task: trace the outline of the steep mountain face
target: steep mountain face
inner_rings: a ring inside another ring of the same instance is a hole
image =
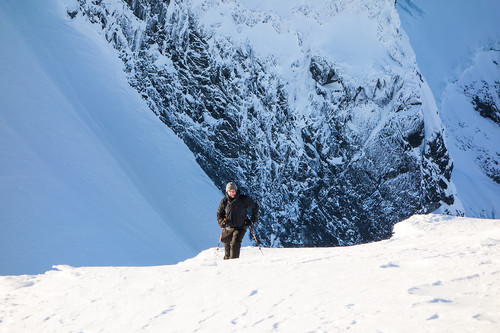
[[[447,140],[451,151],[457,162],[456,176],[460,185],[458,189],[460,198],[463,198],[466,215],[490,218],[497,218],[500,213],[499,199],[500,181],[500,148],[498,144],[500,140],[500,75],[500,52],[496,50],[477,51],[470,65],[459,77],[455,82],[449,84],[443,92],[441,108],[441,115],[447,130]]]
[[[444,205],[452,206],[455,199],[450,179],[452,168],[433,98],[416,65],[414,54],[400,25],[393,1],[350,0],[334,1],[289,1],[280,5],[241,0],[184,1],[124,0],[79,0],[67,6],[68,16],[83,24],[91,22],[116,49],[119,57],[123,60],[130,84],[137,89],[153,111],[178,135],[195,154],[199,164],[216,185],[222,188],[227,181],[235,180],[244,192],[258,200],[262,210],[260,222],[255,228],[259,238],[266,246],[321,246],[354,244],[390,237],[393,224],[413,214],[430,212]]]
[[[477,54],[474,64],[466,71],[455,84],[455,88],[463,92],[469,106],[492,125],[500,126],[500,64],[500,50],[490,50]],[[498,141],[493,141],[491,147],[487,147],[483,144],[475,145],[478,150],[483,149],[483,154],[477,157],[476,161],[485,174],[495,182],[500,184],[500,167],[499,162],[500,152],[498,145]],[[499,129],[495,128],[491,134],[498,133]],[[491,75],[484,75],[485,72]],[[465,128],[468,125],[462,124]]]
[[[417,55],[417,62],[435,97],[442,122],[445,129],[445,142],[454,161],[454,167],[451,179],[466,215],[474,217],[497,218],[500,214],[500,125],[500,27],[497,14],[500,10],[500,2],[494,0],[460,1],[445,0],[441,1],[413,0],[401,0],[396,3],[405,30]]]

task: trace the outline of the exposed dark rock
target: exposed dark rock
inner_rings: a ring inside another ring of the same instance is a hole
[[[473,97],[473,102],[475,110],[479,112],[482,117],[487,118],[492,120],[496,123],[500,125],[500,112],[498,107],[493,100],[483,99],[478,95]],[[500,95],[500,89],[499,91],[499,97]]]
[[[103,4],[79,0],[83,14],[101,27],[107,40],[114,45],[125,64],[130,83],[143,97],[151,108],[190,148],[202,168],[221,190],[227,181],[236,181],[242,190],[256,198],[262,208],[261,219],[255,230],[264,246],[326,246],[355,244],[391,237],[393,224],[417,213],[432,212],[444,202],[453,202],[453,197],[446,192],[451,173],[452,164],[440,133],[425,133],[421,98],[415,90],[406,88],[408,82],[397,74],[388,73],[372,82],[365,82],[363,86],[351,84],[328,58],[312,55],[307,69],[311,76],[302,85],[310,88],[305,97],[310,105],[297,107],[289,88],[295,84],[268,69],[270,60],[255,56],[251,45],[236,44],[221,36],[215,36],[201,27],[187,5],[181,1],[125,0],[131,12],[143,25],[133,24],[129,13],[110,13]],[[411,87],[421,84],[419,73],[415,72]]]

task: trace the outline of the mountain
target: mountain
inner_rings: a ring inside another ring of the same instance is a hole
[[[498,216],[497,151],[496,120],[496,44],[480,43],[498,39],[493,10],[482,1],[471,7],[468,2],[455,7],[424,2],[397,1],[396,12],[392,1],[265,1],[117,1],[0,1],[0,40],[5,47],[0,51],[0,175],[0,275],[43,273],[56,263],[78,266],[125,265],[129,266],[174,264],[214,245],[220,232],[215,223],[215,209],[222,195],[221,189],[228,179],[236,180],[245,193],[256,197],[264,211],[256,233],[263,244],[277,246],[346,245],[389,237],[394,223],[414,213],[432,211],[488,217]],[[453,27],[455,13],[471,12],[470,24],[456,29],[467,43],[436,47],[443,41],[457,41],[457,36],[447,39],[443,27]],[[453,110],[466,105],[465,113],[458,118]],[[438,70],[456,55],[443,73]],[[441,38],[431,39],[433,32]]]
[[[68,3],[67,12],[77,28],[90,26],[115,47],[117,56],[122,59],[129,83],[136,89],[149,106],[186,144],[195,155],[200,166],[219,188],[231,179],[259,202],[262,212],[256,231],[263,244],[271,246],[323,246],[356,244],[391,237],[393,224],[416,213],[430,212],[444,206],[443,211],[460,214],[462,208],[450,179],[453,165],[444,141],[443,129],[433,97],[417,66],[414,53],[402,28],[393,1],[289,1],[285,2],[223,1],[189,1],[115,0],[93,1],[80,0]]]
[[[416,53],[418,66],[429,84],[436,101],[445,130],[445,141],[454,163],[454,168],[451,179],[454,184],[467,216],[497,218],[500,214],[500,129],[500,27],[497,14],[500,10],[500,2],[488,0],[468,1],[443,1],[401,0],[396,4],[404,30],[408,33],[411,44]]]
[[[498,272],[500,253],[500,220],[485,220],[437,215],[413,217],[396,225],[394,236],[389,240],[349,247],[321,248],[263,248],[264,256],[254,247],[243,247],[240,259],[224,261],[213,247],[202,252],[193,258],[174,265],[151,267],[75,267],[60,265],[44,274],[33,276],[0,276],[0,330],[7,332],[190,332],[433,332],[496,333],[500,325],[500,276]]]

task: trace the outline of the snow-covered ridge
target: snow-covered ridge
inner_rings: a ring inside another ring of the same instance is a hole
[[[287,249],[265,248],[263,256],[256,247],[244,247],[239,260],[223,261],[222,255],[211,248],[190,259],[175,265],[152,267],[82,267],[58,266],[44,274],[33,276],[0,276],[0,332],[68,332],[72,331],[147,332],[361,332],[477,332],[496,333],[500,326],[500,220],[486,220],[433,215],[419,215],[397,224],[392,239],[374,243],[348,247]]]
[[[415,56],[401,27],[393,1],[291,1],[282,6],[279,2],[227,1],[191,1],[107,0],[97,1],[75,0],[67,9],[76,27],[93,25],[117,50],[125,65],[130,84],[138,90],[149,106],[193,151],[200,165],[217,186],[221,187],[229,180],[235,180],[244,191],[256,197],[262,208],[262,219],[256,230],[264,244],[276,246],[355,244],[389,237],[393,224],[413,214],[433,211],[443,205],[455,214],[459,208],[450,179],[452,164],[443,140],[442,128],[433,98],[415,63]]]

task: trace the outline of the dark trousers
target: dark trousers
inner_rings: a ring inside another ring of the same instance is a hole
[[[232,236],[228,238],[228,242],[224,242],[224,246],[225,250],[224,260],[229,259],[234,259],[239,258],[240,251],[243,238],[246,232],[246,230],[242,229],[234,229],[232,232]]]

